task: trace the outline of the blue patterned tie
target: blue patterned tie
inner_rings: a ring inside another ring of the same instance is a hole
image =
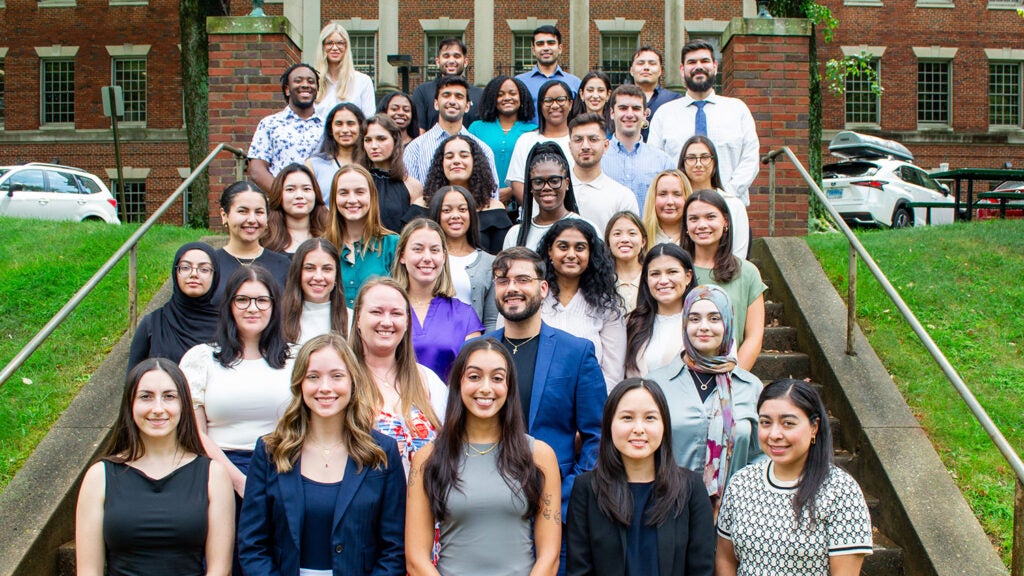
[[[696,100],[691,103],[698,108],[697,109],[695,120],[695,135],[707,136],[707,118],[703,108],[707,104],[707,100]]]

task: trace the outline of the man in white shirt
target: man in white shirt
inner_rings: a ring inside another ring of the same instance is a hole
[[[759,142],[753,118],[748,108],[741,100],[717,95],[712,87],[717,73],[717,66],[711,45],[704,40],[696,40],[683,47],[680,69],[687,89],[685,97],[664,104],[652,120],[648,143],[678,159],[684,142],[691,136],[704,133],[715,145],[719,161],[718,169],[725,191],[735,195],[749,206],[749,188],[759,171]]]
[[[631,211],[639,216],[639,207],[636,197],[630,189],[603,173],[601,167],[601,160],[609,145],[605,123],[601,115],[596,113],[583,113],[574,118],[569,122],[570,140],[569,145],[575,165],[571,169],[573,187],[581,216],[595,225],[599,236],[603,237],[605,227],[613,215],[621,211]]]

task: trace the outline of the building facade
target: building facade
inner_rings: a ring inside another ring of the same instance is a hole
[[[183,118],[177,1],[163,0],[0,0],[0,166],[37,160],[78,166],[105,178],[113,190],[116,177],[110,121],[102,112],[101,86],[122,86],[127,112],[119,124],[130,221],[154,211],[189,173]],[[840,24],[831,43],[817,39],[820,61],[845,55],[869,55],[885,90],[878,98],[863,81],[849,80],[845,95],[823,94],[823,141],[848,128],[899,140],[912,150],[923,168],[1024,166],[1022,95],[1024,51],[1019,39],[1024,23],[1014,10],[1017,0],[827,0]],[[433,74],[433,53],[442,37],[460,36],[470,48],[470,81],[481,86],[497,74],[517,73],[532,67],[531,31],[540,24],[556,24],[563,33],[562,67],[580,76],[597,67],[618,80],[625,77],[633,50],[648,43],[665,51],[666,85],[679,87],[679,48],[691,38],[705,38],[721,48],[721,34],[731,19],[756,15],[755,0],[725,3],[713,0],[668,0],[649,2],[614,0],[564,0],[557,2],[490,0],[454,3],[442,8],[424,0],[381,0],[366,2],[346,0],[267,0],[266,13],[288,17],[296,46],[311,55],[322,22],[340,19],[352,37],[352,51],[358,67],[373,77],[379,93],[400,87],[400,72],[386,61],[389,54],[409,54],[413,60],[411,88]],[[230,14],[241,17],[251,10],[250,1],[229,3]],[[184,206],[175,206],[166,217],[167,222],[182,222]],[[775,73],[771,53],[761,54],[765,76]],[[252,134],[239,134],[233,145],[246,149]],[[764,170],[754,189],[768,185]],[[275,78],[282,70],[261,71]],[[757,118],[758,103],[750,106]]]

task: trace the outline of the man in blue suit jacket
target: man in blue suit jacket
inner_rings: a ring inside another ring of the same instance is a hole
[[[562,503],[563,521],[574,478],[579,474],[593,468],[596,463],[599,444],[602,412],[607,393],[603,375],[596,358],[594,345],[590,341],[546,325],[541,320],[540,305],[547,292],[547,284],[544,278],[544,263],[534,251],[520,246],[504,250],[498,254],[493,264],[497,309],[504,319],[504,328],[488,334],[502,342],[513,356],[529,435],[548,443],[556,453],[562,480]],[[581,448],[577,454],[576,441],[577,433],[581,441]]]

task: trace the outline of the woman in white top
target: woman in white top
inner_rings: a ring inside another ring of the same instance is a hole
[[[746,259],[750,249],[751,233],[746,207],[742,199],[724,188],[719,173],[717,152],[713,143],[705,136],[695,135],[688,139],[683,145],[678,164],[678,170],[684,170],[693,190],[713,189],[719,192],[726,201],[732,221],[731,235],[732,241],[732,253],[739,258]]]
[[[194,346],[182,358],[180,366],[189,383],[197,422],[204,448],[209,456],[226,467],[237,495],[243,495],[249,460],[258,438],[272,431],[290,400],[290,373],[292,356],[281,330],[281,315],[276,284],[268,271],[257,264],[240,267],[228,278],[215,342]]]
[[[503,247],[523,246],[539,252],[540,240],[553,224],[563,219],[581,218],[572,185],[570,172],[571,168],[568,158],[562,151],[558,145],[552,142],[542,142],[537,144],[530,150],[526,164],[526,171],[529,194],[523,197],[523,217],[520,223],[511,227],[506,235]],[[528,214],[536,214],[531,219]]]
[[[435,373],[417,363],[410,330],[411,306],[405,290],[394,280],[388,277],[375,277],[364,284],[355,300],[354,313],[354,333],[349,339],[358,360],[368,371],[376,385],[372,389],[377,415],[376,430],[397,440],[407,474],[414,453],[435,438],[442,423],[448,395],[447,387]]]
[[[655,176],[648,190],[643,211],[643,222],[648,237],[653,244],[658,244],[668,242],[679,243],[683,228],[683,206],[686,199],[692,192],[691,185],[686,175],[679,170],[664,170]]]
[[[613,259],[594,228],[584,220],[568,219],[556,222],[542,239],[540,253],[545,260],[546,268],[545,277],[550,289],[542,304],[541,313],[543,322],[577,336],[594,342],[596,355],[609,391],[624,378],[624,369],[626,333],[625,318],[621,311],[621,300],[614,286],[615,271]]]
[[[683,351],[683,342],[679,336],[682,332],[683,323],[682,312],[685,297],[695,286],[692,256],[673,242],[654,245],[644,259],[636,308],[627,316],[626,377],[646,377],[648,373],[669,363]]]
[[[629,210],[615,213],[609,221],[605,231],[605,242],[615,262],[616,274],[616,290],[623,300],[623,313],[628,314],[636,307],[639,287],[642,274],[642,267],[648,244],[648,237],[639,216]]]
[[[320,41],[315,58],[315,66],[319,76],[319,84],[315,107],[317,115],[322,118],[339,102],[352,102],[362,110],[364,117],[370,117],[375,113],[376,105],[375,94],[372,79],[367,75],[355,70],[351,53],[351,44],[349,36],[344,27],[337,21],[331,21],[322,29],[319,37]]]
[[[569,135],[568,122],[573,102],[573,94],[568,85],[559,80],[549,80],[540,87],[536,101],[539,113],[537,121],[539,130],[525,133],[517,140],[509,165],[506,178],[511,188],[513,199],[520,203],[524,203],[524,192],[529,190],[523,179],[528,163],[528,157],[531,150],[536,144],[543,142],[554,142],[559,146],[571,165],[572,157],[569,147]],[[500,187],[505,183],[499,183]]]
[[[339,263],[340,257],[337,248],[329,241],[323,238],[313,238],[302,243],[294,254],[281,304],[283,316],[283,331],[286,341],[301,345],[316,336],[333,332],[347,338],[350,319],[342,287]]]

